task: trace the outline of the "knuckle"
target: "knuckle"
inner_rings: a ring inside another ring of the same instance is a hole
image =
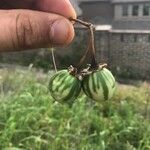
[[[18,45],[18,47],[29,48],[30,48],[34,41],[33,42],[34,38],[33,39],[34,34],[33,30],[34,28],[34,24],[32,23],[33,21],[31,23],[31,20],[29,16],[23,13],[19,13],[16,17],[16,37]]]

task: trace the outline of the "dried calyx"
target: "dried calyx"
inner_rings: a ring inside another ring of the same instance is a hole
[[[107,64],[98,64],[96,60],[96,52],[95,48],[94,33],[94,25],[88,22],[83,21],[78,19],[69,18],[70,21],[73,21],[82,25],[88,28],[89,30],[89,43],[87,49],[85,53],[81,59],[79,63],[76,68],[76,69],[76,73],[74,75],[80,74],[78,75],[84,76],[98,70],[101,70],[107,66]],[[87,55],[89,54],[90,55],[91,63],[87,65],[87,68],[83,69],[80,71],[77,68],[81,68],[80,67],[85,60]],[[71,73],[72,75],[72,72]]]
[[[72,75],[76,76],[77,74],[77,68],[76,68],[71,65],[68,67],[68,72]]]

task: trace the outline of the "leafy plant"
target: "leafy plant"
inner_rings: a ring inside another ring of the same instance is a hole
[[[118,85],[118,88],[111,102],[106,104],[98,104],[93,101],[91,101],[84,95],[82,93],[72,106],[71,108],[66,105],[62,105],[54,101],[47,89],[49,78],[55,73],[51,71],[48,75],[31,68],[27,70],[15,69],[7,70],[7,69],[0,71],[0,145],[0,149],[23,149],[30,150],[34,149],[39,150],[76,150],[80,149],[87,150],[140,150],[150,150],[150,131],[149,108],[146,107],[149,103],[149,84],[145,83],[135,86]]]

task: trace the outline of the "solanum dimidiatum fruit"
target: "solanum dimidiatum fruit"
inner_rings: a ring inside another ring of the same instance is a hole
[[[63,70],[56,73],[50,80],[49,85],[49,89],[52,96],[56,101],[63,102],[73,102],[79,95],[82,87],[84,93],[89,97],[94,100],[100,102],[103,100],[109,100],[113,95],[116,88],[116,85],[115,80],[112,74],[109,70],[105,68],[107,64],[100,65],[97,63],[96,58],[96,54],[94,42],[94,26],[90,23],[82,21],[82,20],[70,18],[71,19],[68,20],[77,22],[89,28],[90,33],[89,44],[85,53],[77,65],[78,71],[75,68],[71,67],[71,70]],[[88,68],[81,70],[80,69],[83,64],[83,63],[87,57],[85,56],[89,55],[91,60],[91,64],[88,65]]]
[[[81,82],[76,75],[76,73],[73,67],[70,71],[70,69],[68,70],[66,70],[68,69],[59,71],[53,76],[52,76],[49,82],[49,90],[51,94],[52,97],[57,101],[61,103],[71,103],[79,96],[81,89]]]
[[[99,69],[92,71],[86,74],[83,79],[82,83],[82,87],[85,94],[90,98],[94,100],[99,102],[105,100],[109,100],[113,95],[116,88],[116,86],[115,79],[110,71],[104,67],[99,67]]]

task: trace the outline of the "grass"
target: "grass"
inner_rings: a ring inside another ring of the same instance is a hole
[[[110,102],[102,103],[98,104],[89,99],[85,95],[81,95],[74,103],[71,107],[54,102],[48,91],[47,87],[50,76],[53,72],[46,74],[35,70],[31,68],[27,70],[17,69],[4,69],[0,70],[0,149],[5,150],[79,150],[150,150],[150,112],[149,108],[150,86],[146,83],[141,83],[136,86],[127,86],[118,84],[118,88],[114,96]]]

